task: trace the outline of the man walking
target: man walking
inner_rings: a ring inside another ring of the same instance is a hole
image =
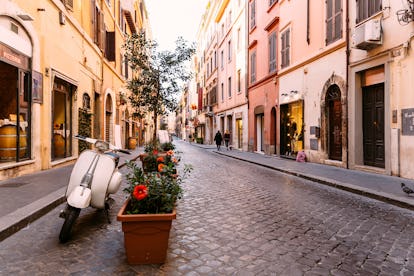
[[[218,130],[214,138],[215,143],[216,141],[217,150],[220,151],[220,148],[223,138],[219,130]]]

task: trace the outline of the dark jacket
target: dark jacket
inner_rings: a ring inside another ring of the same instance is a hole
[[[214,139],[214,140],[216,143],[218,145],[222,143],[223,138],[220,132],[218,131],[215,136]]]

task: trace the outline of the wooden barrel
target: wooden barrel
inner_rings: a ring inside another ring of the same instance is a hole
[[[0,128],[0,160],[16,160],[17,144],[17,140],[16,125],[5,125]],[[20,135],[19,139],[20,147],[20,152],[19,157],[22,158],[26,156],[27,146],[27,136],[24,130],[20,130]]]
[[[129,137],[128,140],[128,149],[134,150],[136,147],[137,143],[137,139],[133,137]]]
[[[54,157],[56,158],[60,157],[64,157],[65,153],[65,141],[62,135],[58,134],[59,133],[54,133],[53,140]]]

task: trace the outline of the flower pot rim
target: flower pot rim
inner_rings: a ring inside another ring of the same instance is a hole
[[[172,212],[172,213],[149,214],[125,214],[125,211],[129,203],[130,199],[129,197],[124,203],[117,215],[117,220],[122,222],[129,221],[150,221],[148,220],[154,221],[171,220],[176,218],[176,209],[174,208]]]

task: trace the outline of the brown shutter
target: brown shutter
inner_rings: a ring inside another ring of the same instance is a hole
[[[99,11],[99,42],[98,46],[100,47],[101,51],[105,52],[105,31],[104,15],[103,11]]]
[[[96,5],[95,0],[91,0],[90,2],[91,4],[90,11],[91,11],[90,15],[91,21],[91,38],[92,38],[94,42],[96,42],[95,37],[96,37],[95,33],[96,17]]]
[[[106,32],[106,40],[105,55],[108,61],[115,61],[115,32]]]

